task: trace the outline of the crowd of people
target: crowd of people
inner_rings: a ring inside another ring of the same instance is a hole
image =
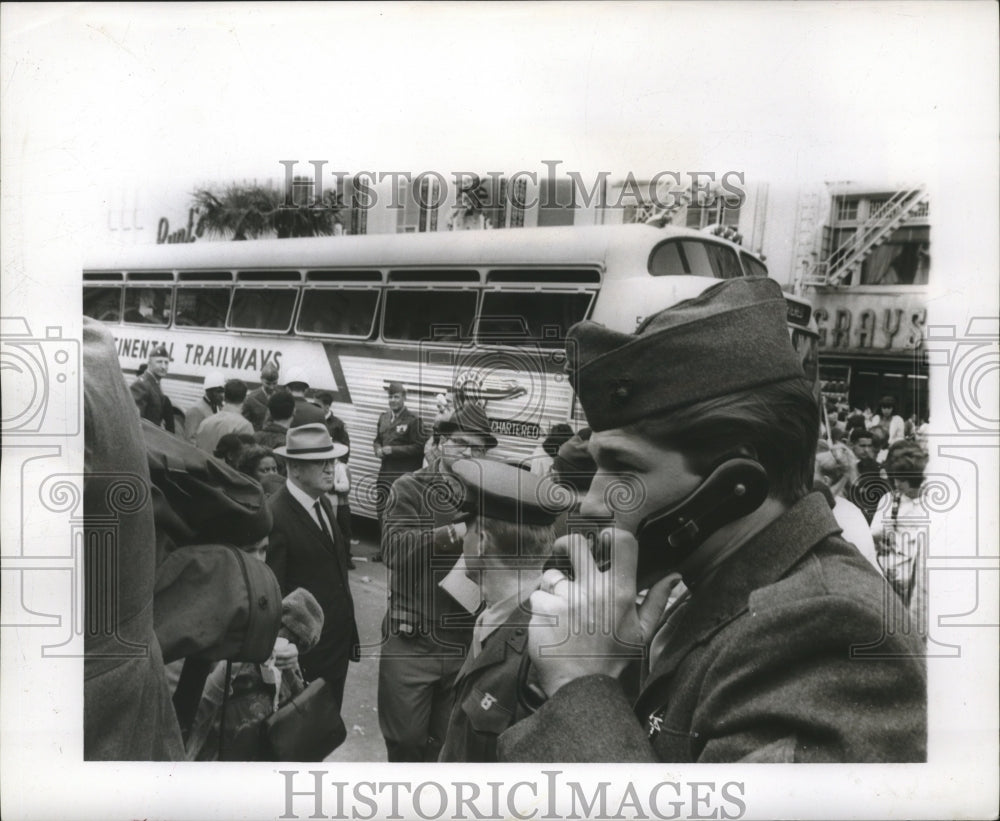
[[[923,761],[926,754],[926,675],[919,619],[926,618],[926,537],[919,494],[928,456],[886,396],[877,415],[835,414],[821,426],[815,397],[786,335],[784,298],[773,281],[748,279],[713,283],[702,295],[655,312],[630,334],[582,321],[569,330],[578,360],[570,379],[588,423],[581,431],[561,423],[547,432],[532,457],[515,465],[496,457],[498,442],[482,405],[470,397],[441,395],[430,423],[408,409],[405,380],[390,381],[371,447],[380,464],[377,483],[378,559],[385,562],[389,589],[379,652],[377,712],[388,761],[698,761]],[[170,653],[152,654],[141,673],[156,679],[154,712],[166,742],[128,751],[137,758],[268,759],[268,719],[321,680],[338,711],[360,642],[351,589],[350,437],[328,394],[312,395],[307,373],[267,364],[257,391],[213,373],[173,434],[191,471],[204,459],[226,516],[251,525],[186,533],[185,546],[226,540],[275,586],[260,607],[219,622],[236,631],[261,633],[253,652],[211,653],[172,640]],[[161,590],[160,569],[177,544],[163,542],[165,525],[183,517],[149,457],[154,516],[124,549],[150,553],[145,567]],[[175,415],[159,387],[170,357],[159,347],[130,391],[143,425],[161,432]],[[114,348],[92,327],[90,368],[106,382]],[[167,612],[156,597],[145,638],[155,644]],[[88,705],[108,698],[97,675],[88,678]],[[94,741],[88,755],[113,758],[125,749]],[[900,607],[907,629],[888,629],[887,604]],[[883,651],[859,661],[852,651],[879,641]],[[236,571],[219,584],[242,589]]]

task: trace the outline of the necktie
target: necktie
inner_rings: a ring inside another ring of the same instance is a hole
[[[314,508],[316,512],[320,528],[325,536],[332,544],[333,538],[326,521],[320,501],[318,499],[314,504]]]

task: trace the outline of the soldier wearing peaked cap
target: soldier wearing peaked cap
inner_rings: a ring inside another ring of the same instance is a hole
[[[130,390],[139,412],[141,418],[147,419],[157,426],[164,427],[172,432],[174,424],[172,407],[162,391],[161,380],[168,372],[171,359],[169,352],[165,345],[159,344],[152,349],[149,355],[147,367],[130,386]]]
[[[467,576],[478,584],[486,607],[476,619],[470,651],[455,681],[455,700],[439,761],[496,762],[496,745],[499,734],[529,714],[521,702],[519,673],[526,658],[527,629],[530,618],[529,595],[539,586],[545,561],[550,554],[554,540],[553,523],[565,498],[552,487],[552,480],[540,478],[511,465],[472,458],[454,463],[452,469],[466,487],[466,509],[472,513],[462,542]]]
[[[451,467],[459,458],[483,458],[496,443],[483,409],[475,404],[454,413],[442,432],[441,457],[435,466],[408,473],[394,482],[386,504],[381,545],[389,574],[389,605],[383,625],[384,636],[379,667],[378,707],[380,727],[386,743],[388,761],[437,761],[453,701],[453,683],[469,645],[478,601],[465,600],[449,581],[461,574],[455,568],[461,555],[465,530],[465,487]],[[465,584],[478,600],[476,588],[465,579]]]
[[[926,670],[915,629],[886,632],[883,626],[906,618],[903,607],[869,563],[843,537],[822,495],[810,492],[819,410],[787,336],[785,303],[778,284],[766,279],[736,279],[710,285],[701,295],[659,311],[629,335],[585,321],[569,329],[578,367],[570,377],[593,431],[588,448],[598,468],[582,507],[584,515],[613,516],[611,565],[603,579],[582,539],[571,534],[563,544],[573,563],[573,579],[551,568],[532,597],[528,649],[547,699],[533,715],[509,728],[499,739],[499,758],[510,761],[819,762],[923,761],[926,757]],[[630,664],[639,668],[641,685],[636,699],[627,699],[621,676]],[[613,492],[613,483],[624,479],[640,487],[638,496]],[[687,589],[676,597],[672,570],[680,573]],[[594,614],[613,614],[613,624],[596,623]],[[867,646],[875,651],[863,659],[854,655]],[[636,591],[649,588],[639,607]],[[556,626],[578,623],[579,631]]]
[[[377,483],[376,507],[378,520],[381,526],[384,518],[386,502],[392,485],[400,476],[421,469],[426,438],[420,418],[406,408],[406,389],[399,381],[391,381],[386,387],[388,407],[378,418],[376,434],[373,443],[374,454],[381,462]],[[374,557],[376,561],[381,561],[381,552]]]

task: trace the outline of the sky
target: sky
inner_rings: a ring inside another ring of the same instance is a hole
[[[929,298],[930,323],[964,330],[972,316],[997,315],[998,51],[996,4],[989,2],[571,3],[481,4],[187,4],[1,4],[0,11],[0,304],[4,316],[24,316],[36,335],[51,324],[78,339],[80,261],[106,244],[107,234],[96,229],[115,190],[187,191],[199,183],[281,176],[280,160],[327,160],[329,170],[543,171],[544,160],[559,160],[563,171],[651,174],[658,171],[743,170],[748,180],[796,187],[825,181],[926,182],[932,194],[934,266]],[[48,711],[26,734],[26,761],[58,761],[66,795],[88,790],[90,776],[73,762],[72,734]],[[31,692],[64,717],[79,709],[78,688],[49,692],[50,666],[26,663],[14,695]],[[927,798],[936,785],[917,773],[894,796],[870,789],[864,795],[911,817],[937,812]],[[116,782],[116,789],[156,800],[179,794],[160,771]],[[843,781],[809,781],[817,812],[845,797]],[[222,816],[258,801],[267,779],[232,790],[237,805],[217,808]],[[209,811],[194,804],[171,808],[175,817],[204,817]],[[5,527],[10,524],[12,477],[5,460]],[[82,464],[79,440],[65,445],[70,467]],[[959,796],[975,792],[954,773],[946,783]],[[754,793],[773,797],[786,787],[775,780]],[[280,814],[278,796],[270,791],[267,814]],[[37,798],[47,791],[19,769]],[[5,666],[10,669],[12,642],[4,634]],[[6,705],[13,703],[10,676],[4,679]]]

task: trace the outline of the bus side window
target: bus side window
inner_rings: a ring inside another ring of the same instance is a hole
[[[86,316],[105,322],[118,322],[121,318],[122,289],[118,287],[85,287],[83,298],[83,311]]]
[[[590,293],[583,292],[547,293],[507,291],[485,292],[477,340],[482,343],[519,345],[530,344],[561,347],[565,344],[566,335],[570,326],[585,318],[592,298]]]
[[[729,246],[685,238],[663,242],[654,249],[650,256],[648,270],[651,275],[660,276],[693,275],[727,279],[743,276],[737,255]]]
[[[285,332],[289,329],[296,296],[295,288],[247,288],[236,289],[233,298],[229,326],[235,328],[253,330],[269,330]]]
[[[312,289],[305,292],[296,327],[297,332],[364,337],[367,338],[371,332],[378,302],[378,291],[374,289],[359,290],[339,289],[326,290],[322,289]]]
[[[468,340],[477,305],[477,292],[473,290],[398,290],[387,292],[383,332],[385,339],[416,341],[434,340],[443,342]]]
[[[756,277],[768,277],[768,270],[766,266],[756,259],[748,254],[744,253],[741,257],[747,276]]]
[[[701,244],[704,248],[713,272],[715,276],[724,279],[739,278],[744,275],[736,253],[730,247],[712,243]]]
[[[125,295],[125,311],[124,318],[126,322],[160,325],[166,326],[169,322],[171,313],[171,292],[164,288],[134,288],[126,288]]]
[[[221,328],[225,326],[225,319],[229,309],[230,289],[226,288],[178,288],[176,295],[175,314],[175,325],[209,328]]]

